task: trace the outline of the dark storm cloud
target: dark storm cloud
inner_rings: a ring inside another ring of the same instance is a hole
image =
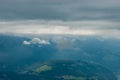
[[[120,1],[118,0],[85,0],[52,0],[0,0],[0,19],[10,20],[13,19],[31,19],[54,20],[68,20],[66,21],[73,20],[104,20],[108,20],[119,21],[120,19]]]

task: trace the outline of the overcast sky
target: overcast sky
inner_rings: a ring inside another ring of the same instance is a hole
[[[120,36],[120,0],[0,0],[0,33],[7,33],[5,32],[14,33],[24,33],[29,34],[27,33],[34,34],[60,34],[83,35],[97,35],[116,36]]]

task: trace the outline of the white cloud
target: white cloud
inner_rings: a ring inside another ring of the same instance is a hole
[[[51,43],[49,41],[38,39],[40,38],[33,38],[32,40],[28,41],[23,41],[24,46],[25,45],[35,44],[42,44],[49,45]],[[41,45],[39,45],[39,46],[40,46]]]
[[[23,41],[23,44],[26,45],[30,45],[32,43],[28,41]]]
[[[39,35],[39,34],[56,35],[87,35],[92,36],[90,35],[101,36],[108,36],[119,37],[120,35],[120,24],[119,22],[109,21],[101,21],[97,20],[93,21],[89,20],[91,21],[64,21],[66,22],[62,21],[52,21],[32,20],[34,21],[30,20],[32,21],[18,21],[4,22],[0,22],[0,33],[6,33],[23,34],[35,34]],[[24,42],[27,44],[30,44],[28,43]]]

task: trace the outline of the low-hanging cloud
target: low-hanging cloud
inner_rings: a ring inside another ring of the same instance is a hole
[[[45,40],[42,40],[38,38],[33,38],[32,40],[28,41],[24,40],[26,41],[23,41],[23,44],[26,45],[36,44],[41,45],[41,44],[48,45],[50,44],[50,42]]]

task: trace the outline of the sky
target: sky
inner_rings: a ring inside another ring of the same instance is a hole
[[[106,36],[119,37],[120,35],[120,0],[0,0],[0,33],[10,33],[29,34],[49,34],[53,35],[57,34],[64,35],[89,35]]]

